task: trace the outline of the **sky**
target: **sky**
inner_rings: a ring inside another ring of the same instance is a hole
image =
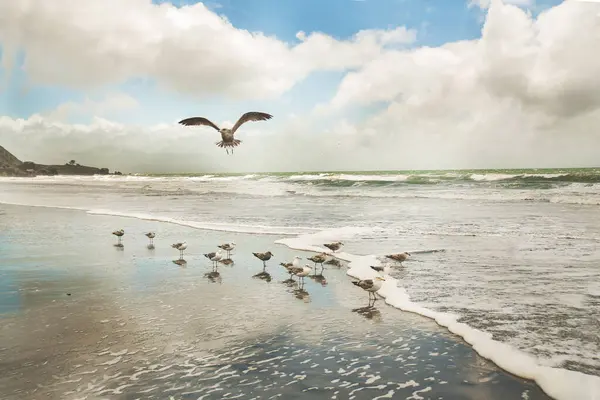
[[[213,0],[202,3],[191,0],[25,0],[0,2],[0,144],[21,159],[45,163],[63,163],[72,159],[82,164],[135,173],[236,172],[556,167],[600,166],[600,2],[568,0]],[[177,121],[192,116],[205,116],[220,126],[231,127],[246,110],[272,113],[273,120],[245,123],[235,134],[243,142],[231,156],[215,145],[221,136],[210,127],[180,126]]]

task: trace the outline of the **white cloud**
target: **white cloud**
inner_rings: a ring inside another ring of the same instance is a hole
[[[121,82],[133,77],[147,77],[155,79],[161,84],[184,93],[200,96],[222,93],[241,98],[258,98],[277,97],[314,70],[356,68],[372,57],[376,57],[386,45],[415,41],[415,32],[402,27],[384,31],[374,30],[360,32],[353,38],[344,41],[319,33],[304,34],[302,43],[292,46],[273,37],[238,29],[200,3],[179,8],[167,3],[156,5],[149,0],[24,0],[0,2],[0,42],[4,48],[4,67],[12,65],[17,48],[24,49],[26,58],[23,67],[33,83],[49,83],[86,89]]]
[[[388,46],[403,40],[373,32],[358,34],[350,41],[343,43],[321,34],[297,36],[303,42],[291,49],[282,44],[285,53],[298,60],[308,59],[308,52],[321,55],[318,68],[354,65],[358,70],[347,74],[327,107],[332,114],[324,118],[319,114],[282,116],[275,121],[244,125],[239,134],[243,144],[229,157],[213,144],[220,138],[211,128],[180,127],[173,124],[150,127],[124,125],[97,118],[87,126],[58,123],[38,115],[23,121],[0,117],[0,143],[22,158],[45,162],[62,162],[72,158],[82,163],[138,172],[368,169],[578,166],[597,165],[600,155],[600,74],[600,57],[596,50],[600,41],[600,20],[596,17],[598,5],[567,2],[548,10],[535,19],[518,7],[493,1],[487,13],[481,40],[455,42],[438,47],[422,47],[404,51]],[[383,111],[356,123],[355,107],[369,106],[383,102]],[[271,83],[287,79],[286,71],[269,78]],[[334,50],[341,60],[327,57]]]
[[[476,6],[482,9],[488,9],[494,0],[469,0],[468,6],[471,7]],[[523,7],[530,7],[535,4],[535,0],[502,0],[506,4],[510,4]]]
[[[79,103],[75,102],[67,102],[60,105],[56,108],[50,111],[41,113],[41,115],[50,121],[56,121],[67,122],[71,117],[84,116],[89,116],[106,117],[118,115],[121,111],[127,111],[138,108],[139,104],[135,98],[123,93],[115,93],[106,96],[101,100],[94,100],[86,97],[83,102]]]
[[[364,128],[357,131],[357,137],[369,137],[369,132],[375,130],[379,137],[371,142],[387,141],[389,146],[397,149],[399,158],[411,159],[415,150],[431,165],[525,166],[530,165],[597,165],[600,154],[600,136],[596,128],[600,120],[600,59],[596,49],[600,43],[600,23],[593,5],[566,2],[543,13],[535,20],[526,11],[495,0],[488,12],[480,40],[450,43],[436,48],[423,47],[404,51],[389,51],[374,59],[359,70],[346,75],[328,106],[315,108],[343,115],[357,106],[366,106],[379,102],[387,104],[386,109],[363,123]]]

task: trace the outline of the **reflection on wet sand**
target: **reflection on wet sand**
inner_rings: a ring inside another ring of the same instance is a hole
[[[233,259],[229,258],[228,258],[220,261],[220,263],[227,266],[234,265],[235,263]]]
[[[267,282],[271,282],[272,278],[271,274],[265,271],[263,271],[252,276],[254,278],[266,281]]]
[[[217,271],[210,271],[212,272],[205,273],[205,275],[204,276],[214,283],[218,282],[218,283],[222,284],[222,279],[221,274]]]
[[[265,248],[272,238],[237,237],[239,258],[237,267],[207,272],[209,267],[165,268],[173,252],[159,248],[150,254],[143,249],[147,242],[139,243],[142,255],[134,255],[134,237],[124,253],[104,252],[93,253],[96,240],[89,228],[90,219],[83,217],[84,223],[71,222],[69,229],[79,229],[84,248],[73,270],[62,270],[75,261],[71,254],[73,243],[51,239],[40,252],[50,249],[57,255],[55,274],[34,269],[10,277],[17,285],[23,312],[3,317],[0,323],[0,383],[2,400],[49,398],[70,400],[78,398],[97,399],[181,399],[268,398],[355,399],[424,397],[505,399],[520,398],[525,389],[529,399],[548,399],[534,384],[507,375],[476,355],[469,347],[426,319],[386,307],[354,308],[364,301],[361,292],[353,289],[344,271],[330,270],[326,287],[317,279],[308,279],[305,286],[265,285],[258,280],[284,279],[289,275],[284,269],[253,275],[251,256],[250,248]],[[202,235],[202,241],[222,242],[218,234],[190,230],[186,234],[191,244],[195,234]],[[161,237],[170,240],[181,234],[179,225],[161,229]],[[94,224],[115,225],[115,219],[95,217]],[[134,221],[136,230],[142,231],[154,228],[150,223]],[[44,232],[43,218],[35,229]],[[282,257],[291,256],[282,249],[277,251]],[[48,224],[53,224],[56,218],[53,214]]]
[[[177,259],[172,261],[173,263],[178,265],[182,267],[186,267],[187,265],[187,261],[184,259]]]
[[[327,286],[327,280],[323,274],[321,273],[322,274],[314,275],[309,275],[309,277],[317,283],[319,283],[322,287]]]
[[[352,312],[354,312],[368,319],[375,319],[377,323],[378,322],[381,322],[381,312],[373,306],[369,304],[369,306],[358,308],[352,309]]]
[[[299,289],[295,289],[293,292],[296,298],[304,301],[305,302],[309,302],[310,300],[310,296],[308,292],[305,289],[301,288],[297,288]]]

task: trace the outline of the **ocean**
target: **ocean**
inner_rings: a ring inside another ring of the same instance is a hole
[[[168,223],[196,229],[223,232],[234,238],[236,234],[272,235],[277,243],[301,250],[319,250],[325,242],[339,240],[345,244],[340,257],[351,263],[347,274],[364,278],[370,271],[367,264],[379,263],[381,255],[407,251],[413,256],[402,265],[393,267],[381,293],[389,305],[429,317],[465,339],[475,350],[512,374],[535,380],[548,393],[558,398],[597,399],[600,363],[600,169],[340,172],[316,172],[237,174],[140,175],[73,177],[0,178],[0,203],[81,210],[91,215],[117,216]],[[576,397],[561,397],[565,387],[580,389]]]

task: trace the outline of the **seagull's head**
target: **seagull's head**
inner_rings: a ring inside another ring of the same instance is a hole
[[[275,256],[270,252],[272,251],[268,251],[264,254],[267,254],[271,256]]]

